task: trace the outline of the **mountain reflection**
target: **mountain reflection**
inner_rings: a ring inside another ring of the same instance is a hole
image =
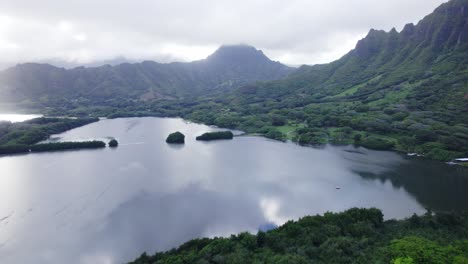
[[[244,231],[255,232],[259,229],[270,229],[289,220],[330,211],[341,211],[354,207],[376,207],[382,209],[386,219],[407,217],[415,213],[423,213],[426,207],[442,210],[468,209],[466,190],[468,186],[466,171],[438,162],[405,158],[397,153],[373,151],[346,146],[301,147],[295,144],[278,142],[258,137],[236,137],[230,141],[197,142],[195,136],[220,129],[186,122],[180,119],[150,118],[122,118],[102,121],[57,135],[58,140],[116,137],[120,143],[117,149],[90,150],[23,155],[0,158],[0,220],[0,263],[66,263],[73,259],[78,263],[120,263],[133,259],[145,251],[149,253],[174,247],[190,239],[205,236],[225,236]],[[187,136],[184,147],[174,148],[165,143],[168,132],[181,131]]]
[[[381,182],[390,181],[395,188],[403,188],[416,198],[419,203],[426,208],[439,211],[467,210],[468,192],[465,191],[468,189],[468,179],[467,170],[459,166],[448,166],[442,162],[408,158],[409,162],[401,163],[397,165],[391,170],[380,173],[376,173],[361,171],[356,171],[363,179],[380,180]]]

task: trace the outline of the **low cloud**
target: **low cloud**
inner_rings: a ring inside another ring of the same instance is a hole
[[[219,45],[243,43],[252,45],[262,50],[271,58],[291,65],[324,63],[337,59],[355,46],[357,40],[365,36],[370,28],[389,30],[394,26],[399,30],[408,22],[416,23],[445,0],[395,0],[389,1],[359,0],[353,1],[339,0],[319,1],[299,0],[287,1],[275,0],[271,1],[261,0],[238,1],[216,0],[197,1],[109,0],[93,1],[89,0],[73,1],[47,0],[43,1],[23,0],[10,1],[0,0],[0,61],[4,64],[31,61],[63,61],[68,63],[85,64],[122,57],[133,61],[137,60],[150,59],[164,62],[175,61],[189,61],[204,58],[215,50]]]

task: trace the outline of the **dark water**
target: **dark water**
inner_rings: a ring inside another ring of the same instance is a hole
[[[116,149],[88,150],[0,157],[0,263],[119,263],[133,259],[144,251],[152,252],[171,248],[189,239],[202,236],[226,235],[243,231],[253,232],[266,226],[279,225],[290,219],[296,219],[304,215],[343,210],[352,207],[377,207],[382,209],[386,218],[398,218],[424,212],[426,207],[436,210],[455,210],[468,209],[468,171],[460,167],[452,167],[440,162],[411,159],[395,153],[329,146],[322,149],[300,147],[290,143],[281,143],[257,137],[236,137],[233,141],[198,142],[193,139],[200,133],[217,129],[201,125],[187,123],[179,119],[137,118],[105,120],[61,134],[59,140],[80,140],[116,137],[121,145]],[[186,134],[186,144],[182,146],[170,146],[165,143],[166,135],[177,130]]]

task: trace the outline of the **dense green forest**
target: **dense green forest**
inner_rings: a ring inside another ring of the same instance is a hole
[[[208,132],[196,137],[196,140],[205,141],[217,140],[224,139],[233,139],[234,134],[230,131],[220,131],[216,132]]]
[[[44,151],[44,149],[49,149],[51,150],[67,148],[76,148],[77,146],[86,147],[96,147],[95,143],[89,144],[79,144],[71,143],[67,145],[63,143],[56,143],[36,145],[34,144],[47,139],[51,135],[64,132],[65,131],[98,121],[100,119],[94,118],[80,118],[76,119],[62,118],[38,118],[18,123],[4,122],[0,122],[0,154],[5,154],[22,153],[32,151]]]
[[[64,142],[46,143],[31,145],[30,148],[31,152],[36,152],[57,151],[65,150],[82,149],[91,149],[104,148],[106,147],[106,143],[102,141],[85,141],[83,142]]]
[[[468,263],[468,214],[436,213],[429,212],[421,216],[414,215],[408,219],[384,221],[382,212],[377,209],[360,209],[354,208],[341,213],[327,213],[323,215],[307,216],[295,221],[289,221],[276,229],[265,232],[259,231],[256,235],[245,232],[225,238],[220,237],[195,239],[185,243],[179,247],[165,252],[159,252],[153,255],[143,254],[131,264],[167,263],[176,264],[190,263],[197,264],[220,263],[282,263],[287,264],[328,263],[392,263],[397,264]]]

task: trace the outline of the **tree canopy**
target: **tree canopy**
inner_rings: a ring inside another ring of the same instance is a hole
[[[325,213],[324,215],[306,216],[296,221],[290,221],[275,229],[266,232],[258,231],[256,235],[245,232],[227,237],[203,238],[191,240],[174,249],[164,252],[158,252],[153,255],[143,254],[131,263],[136,264],[197,263],[286,263],[290,264],[335,263],[392,263],[396,264],[411,263],[416,264],[439,263],[467,263],[468,257],[468,213],[443,213],[433,214],[429,212],[421,216],[414,215],[408,219],[384,221],[382,212],[377,209],[362,209],[354,208],[341,213]]]
[[[219,131],[215,132],[208,132],[196,137],[196,140],[207,141],[213,140],[228,139],[233,139],[234,134],[230,131]]]
[[[185,142],[185,135],[178,131],[173,133],[172,133],[167,137],[166,142],[170,144],[184,144]]]
[[[113,140],[110,140],[108,144],[110,148],[111,147],[117,147],[118,145],[118,141],[115,139],[111,139]]]

